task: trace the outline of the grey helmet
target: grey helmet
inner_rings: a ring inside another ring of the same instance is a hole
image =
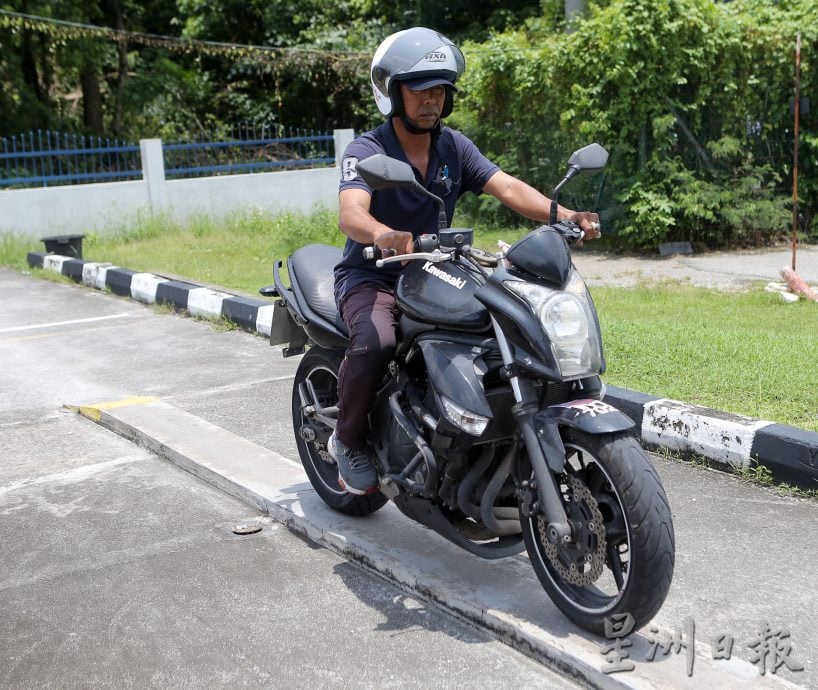
[[[371,79],[375,100],[381,114],[386,118],[403,115],[403,105],[399,87],[399,82],[404,82],[413,89],[423,89],[438,85],[446,86],[446,98],[441,115],[443,119],[451,113],[453,105],[454,84],[465,68],[465,60],[459,48],[447,38],[436,31],[421,27],[415,27],[389,35],[378,47],[371,64]]]

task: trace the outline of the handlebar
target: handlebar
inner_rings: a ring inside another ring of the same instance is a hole
[[[585,238],[585,233],[578,224],[565,220],[561,220],[550,225],[551,227],[561,235],[567,241],[569,245],[580,241]]]
[[[462,244],[464,239],[471,240],[471,230],[465,231],[450,231],[444,231],[442,235],[434,234],[427,234],[421,235],[415,239],[413,245],[414,251],[408,254],[384,256],[380,248],[375,245],[363,248],[363,257],[367,260],[375,260],[378,268],[393,263],[414,260],[426,260],[435,263],[451,260],[457,255],[461,253],[480,265],[489,267],[496,266],[499,258],[481,249],[473,247],[469,244]],[[463,232],[470,233],[465,238]],[[452,247],[452,241],[458,246]]]
[[[437,235],[433,234],[425,234],[419,236],[414,240],[413,245],[415,252],[430,253],[439,249],[439,239]],[[398,257],[391,256],[383,257],[381,249],[376,245],[364,247],[363,252],[364,259],[369,260],[388,260]],[[400,255],[404,258],[400,260],[405,260],[410,255]]]
[[[453,257],[452,253],[441,252],[438,248],[430,252],[415,252],[407,254],[397,255],[392,255],[385,258],[375,258],[383,256],[379,247],[373,245],[363,248],[363,254],[365,259],[370,260],[375,259],[377,268],[393,263],[419,259],[424,259],[436,263],[443,261],[449,260]],[[415,243],[416,248],[418,243]]]
[[[425,234],[419,236],[414,240],[412,253],[397,255],[391,254],[384,257],[381,250],[377,245],[363,247],[363,257],[367,260],[375,260],[378,268],[397,262],[406,262],[412,260],[427,260],[435,263],[450,260],[460,253],[469,258],[472,262],[485,267],[492,267],[497,265],[499,260],[504,257],[504,253],[494,255],[465,243],[460,249],[452,249],[451,243],[452,237],[448,236],[445,242],[444,251],[441,250],[441,236],[434,234]],[[563,237],[569,245],[579,242],[585,237],[585,233],[578,224],[566,220],[562,220],[550,225],[552,229]],[[454,235],[462,243],[463,235]]]

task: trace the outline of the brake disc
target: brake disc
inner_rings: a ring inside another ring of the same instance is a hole
[[[337,464],[335,459],[331,455],[326,445],[323,444],[316,440],[313,444],[315,452],[322,461],[328,464],[333,465]]]
[[[588,586],[594,583],[602,572],[605,561],[606,540],[602,514],[595,499],[585,484],[573,475],[568,475],[566,482],[568,489],[565,496],[566,504],[566,513],[577,534],[577,538],[567,543],[552,544],[547,537],[547,522],[544,515],[538,516],[538,525],[541,542],[549,561],[557,573],[564,581],[577,586]]]

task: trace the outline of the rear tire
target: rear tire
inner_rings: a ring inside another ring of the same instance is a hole
[[[568,518],[586,526],[579,544],[551,546],[544,533],[544,516],[521,517],[524,538],[531,563],[541,583],[557,607],[571,620],[584,629],[603,635],[605,619],[618,614],[632,614],[635,630],[646,624],[660,609],[670,588],[675,558],[675,541],[671,513],[661,482],[645,451],[635,439],[626,435],[595,436],[573,429],[563,429],[563,438],[566,449],[565,471],[558,480]],[[595,523],[601,519],[604,530],[604,540]]]
[[[306,381],[310,381],[322,406],[327,407],[337,405],[338,399],[337,385],[339,368],[344,356],[343,350],[311,347],[303,357],[296,372],[292,396],[292,408],[293,426],[300,458],[312,486],[327,505],[340,513],[359,517],[369,515],[384,506],[388,499],[381,492],[360,496],[350,494],[339,487],[337,465],[329,454],[326,444],[332,429],[328,427],[323,427],[313,440],[307,441],[302,435],[301,430],[307,420],[302,410],[299,386]]]

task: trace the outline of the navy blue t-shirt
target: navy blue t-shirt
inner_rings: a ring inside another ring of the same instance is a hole
[[[370,213],[375,219],[396,230],[409,231],[416,237],[421,234],[438,232],[438,204],[428,197],[405,189],[371,190],[356,172],[357,162],[376,154],[381,153],[405,162],[409,162],[400,145],[390,120],[372,131],[362,135],[349,144],[343,155],[339,191],[352,188],[364,189],[372,195]],[[458,131],[444,127],[433,137],[426,180],[422,180],[418,170],[413,168],[417,180],[428,190],[444,200],[448,224],[451,225],[457,199],[468,190],[479,195],[487,182],[500,168],[484,157],[474,143]],[[363,283],[370,283],[392,289],[403,266],[397,262],[379,269],[373,261],[363,259],[363,244],[347,239],[342,258],[335,268],[335,297],[338,304],[349,290]]]

